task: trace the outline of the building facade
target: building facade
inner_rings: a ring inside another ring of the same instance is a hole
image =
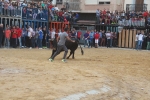
[[[126,11],[127,4],[136,4],[136,1],[139,1],[137,0],[53,0],[53,4],[57,4],[60,9],[63,5],[68,5],[68,10],[69,10],[73,12],[88,13],[95,13],[95,10],[98,9],[102,10],[104,9],[112,11],[118,10],[119,11],[125,10]],[[143,0],[143,3],[149,5],[150,5],[150,0]],[[146,6],[148,7],[145,9],[150,10],[150,6]]]

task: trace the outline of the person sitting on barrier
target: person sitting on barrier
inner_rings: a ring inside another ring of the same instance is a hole
[[[35,5],[34,7],[33,5],[33,12],[32,10],[33,14],[33,19],[37,19],[38,10]]]
[[[150,24],[150,14],[147,19],[148,23],[149,26]]]

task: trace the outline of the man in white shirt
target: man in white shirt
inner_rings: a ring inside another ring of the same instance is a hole
[[[110,31],[109,31],[104,34],[106,34],[107,42],[107,48],[110,47],[110,43],[111,35]]]
[[[138,39],[139,35],[138,34],[140,33],[139,30],[135,37],[135,49],[139,48],[138,47]]]
[[[30,48],[31,50],[32,48],[32,42],[31,41],[33,30],[29,25],[28,32],[28,44]]]
[[[142,49],[142,45],[144,36],[144,31],[142,31],[138,36],[138,46],[137,50],[141,50]]]

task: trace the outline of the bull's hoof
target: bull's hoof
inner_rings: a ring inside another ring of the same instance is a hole
[[[69,57],[66,58],[69,59]]]
[[[75,59],[73,56],[72,59]]]

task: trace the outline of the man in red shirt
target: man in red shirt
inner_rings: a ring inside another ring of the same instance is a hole
[[[18,25],[16,28],[17,33],[17,37],[19,42],[20,49],[22,46],[22,40],[21,42],[22,31],[19,27]]]
[[[77,39],[80,40],[82,32],[79,30],[77,33]]]
[[[17,47],[17,31],[14,25],[13,28],[11,31],[12,37],[11,35],[12,39],[12,47],[15,48]]]
[[[98,31],[94,34],[95,42],[95,48],[98,48],[98,42],[100,41],[98,41],[100,37],[100,35]]]

